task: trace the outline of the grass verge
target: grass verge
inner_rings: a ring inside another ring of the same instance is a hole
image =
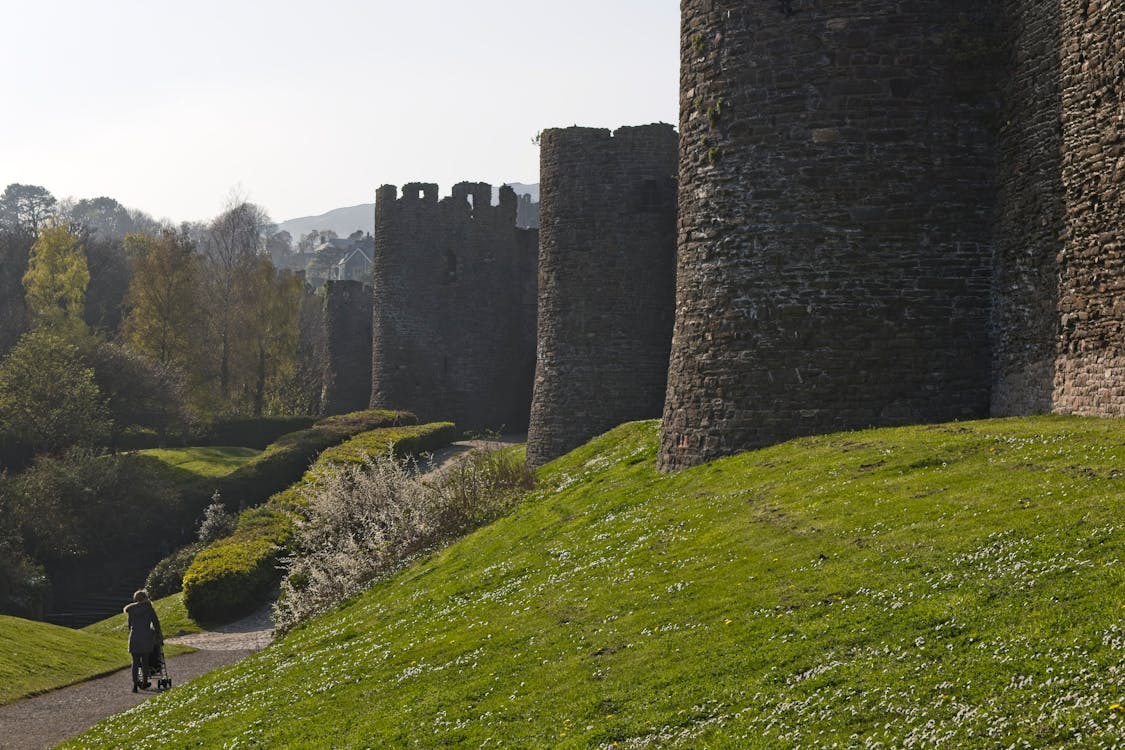
[[[276,747],[302,746],[602,748],[959,747],[1120,748],[1125,679],[1125,604],[1120,587],[1125,545],[1125,422],[1067,418],[1031,418],[864,431],[797,440],[670,475],[655,472],[656,423],[627,424],[541,469],[538,489],[511,514],[294,631],[255,656],[99,725],[69,747],[248,745]]]
[[[130,659],[120,640],[109,636],[78,631],[46,623],[0,615],[0,643],[4,644],[0,652],[0,705],[17,699],[114,671],[129,664]]]

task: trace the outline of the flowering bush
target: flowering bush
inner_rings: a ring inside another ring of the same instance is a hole
[[[361,463],[337,466],[303,490],[306,503],[297,524],[295,549],[274,615],[275,626],[283,631],[347,599],[423,551],[443,545],[509,511],[534,481],[522,463],[507,453],[473,454],[431,479],[419,476],[415,462],[388,454],[368,457]]]

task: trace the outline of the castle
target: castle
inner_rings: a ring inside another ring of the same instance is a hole
[[[455,184],[451,195],[439,201],[437,184],[410,183],[399,198],[395,186],[381,186],[376,195],[370,407],[411,410],[424,420],[451,420],[464,430],[527,428],[535,352],[537,231],[516,227],[518,200],[511,187],[501,187],[498,206],[491,205],[492,188],[487,183]]]
[[[622,129],[556,128],[542,133],[540,230],[537,265],[533,237],[516,228],[517,200],[510,190],[489,207],[489,186],[465,182],[439,203],[434,185],[381,188],[377,199],[372,405],[416,409],[425,418],[452,418],[466,425],[529,426],[528,461],[538,465],[623,420],[663,416],[659,466],[669,471],[800,435],[863,427],[1050,412],[1125,417],[1125,211],[1125,6],[1105,0],[951,0],[941,3],[863,0],[682,0],[680,135],[665,124]]]
[[[681,48],[681,145],[676,317],[659,463],[670,470],[801,434],[856,427],[1050,411],[1125,417],[1125,309],[1122,240],[1125,163],[1125,11],[1121,4],[1095,0],[1012,0],[917,3],[859,0],[684,0]]]

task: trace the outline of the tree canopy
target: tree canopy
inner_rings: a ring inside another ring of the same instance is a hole
[[[79,239],[66,226],[54,226],[43,229],[31,249],[27,271],[23,278],[27,296],[27,304],[33,326],[45,326],[71,338],[78,338],[87,330],[84,318],[86,292],[90,277],[84,249]]]

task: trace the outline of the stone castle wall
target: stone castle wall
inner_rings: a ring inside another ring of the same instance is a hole
[[[370,288],[358,281],[327,281],[324,308],[324,323],[326,331],[327,361],[323,381],[322,412],[327,415],[346,413],[367,408],[371,396],[372,320],[373,305]]]
[[[946,420],[987,415],[989,406],[989,310],[996,155],[993,136],[994,4],[967,0],[930,4],[897,0],[684,0],[682,6],[679,220],[676,315],[660,452],[661,468],[677,468],[790,437],[854,427]]]
[[[1058,300],[1060,339],[1054,386],[1055,411],[1095,416],[1125,417],[1125,97],[1125,4],[1115,0],[1061,0],[1061,110],[1063,227]]]
[[[1039,0],[1003,0],[999,90],[1004,100],[998,128],[999,164],[992,323],[992,378],[991,413],[1000,416],[1051,412],[1054,404],[1053,392],[1058,342],[1058,257],[1062,250],[1063,205],[1061,176],[1060,87],[1060,9],[1058,3]]]
[[[677,154],[678,140],[673,126],[660,124],[610,130],[578,127],[544,130],[541,136],[538,343],[534,389],[527,451],[528,463],[534,467],[562,454],[622,422],[660,416],[664,397],[673,310]]]
[[[525,429],[527,424],[534,364],[534,265],[535,230],[516,229],[517,198],[511,188],[501,188],[499,206],[490,205],[491,187],[483,183],[461,183],[453,187],[452,195],[439,201],[437,185],[414,183],[404,186],[401,199],[394,186],[383,186],[377,193],[375,212],[374,295],[371,407],[413,410],[422,420],[452,420],[463,429]]]

